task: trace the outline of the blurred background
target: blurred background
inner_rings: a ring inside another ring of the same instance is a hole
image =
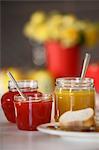
[[[51,1],[35,0],[33,1],[1,1],[1,22],[0,26],[1,30],[1,47],[0,51],[1,55],[0,68],[0,82],[1,94],[7,90],[7,85],[8,79],[6,75],[6,71],[9,70],[13,73],[14,76],[17,80],[22,79],[37,79],[40,85],[40,89],[45,92],[49,92],[53,91],[55,78],[63,76],[79,76],[80,71],[75,73],[71,71],[73,67],[63,66],[66,70],[60,70],[58,65],[58,74],[57,69],[52,67],[54,63],[57,64],[56,58],[58,54],[56,51],[57,43],[54,43],[54,48],[52,45],[51,49],[54,51],[52,52],[45,52],[45,48],[48,48],[48,45],[44,47],[46,42],[45,38],[42,42],[42,37],[40,42],[39,39],[40,31],[38,28],[36,34],[36,38],[32,36],[32,30],[30,37],[28,33],[27,34],[28,29],[24,29],[26,24],[31,20],[30,16],[36,12],[43,12],[47,15],[45,20],[48,20],[49,16],[48,13],[52,15],[51,13],[54,12],[56,16],[59,15],[70,14],[70,21],[75,20],[72,16],[76,16],[80,20],[84,20],[89,23],[89,27],[90,25],[89,21],[97,26],[96,32],[98,35],[99,13],[99,1],[97,0],[71,0],[59,1],[55,0]],[[89,75],[95,78],[96,82],[98,82],[96,86],[97,91],[99,91],[99,80],[97,81],[96,75],[99,75],[99,40],[97,35],[97,42],[95,42],[93,46],[86,47],[88,46],[82,44],[80,47],[79,53],[77,53],[77,56],[68,54],[70,56],[69,60],[73,61],[78,60],[75,65],[79,64],[80,70],[81,68],[83,59],[86,52],[91,52],[91,63],[90,61],[91,68],[91,72],[89,67],[88,77]],[[54,41],[60,41],[58,36],[49,38],[51,42]],[[36,19],[37,17],[37,22],[43,17],[37,14]],[[65,37],[69,36],[70,39],[72,39],[73,32],[71,36],[66,33]],[[91,34],[93,40],[95,39],[94,34]],[[45,27],[43,33],[47,33],[46,29]],[[75,45],[71,46],[71,44],[69,48],[73,47],[74,50]],[[61,20],[61,18],[56,20],[55,25],[57,21]],[[50,33],[54,33],[54,28]],[[78,33],[78,25],[76,29]],[[85,29],[87,32],[88,26]],[[82,31],[83,26],[79,31]],[[49,53],[53,56],[48,56]],[[68,68],[71,68],[69,73]],[[52,59],[54,54],[55,58]],[[66,60],[63,61],[64,65]],[[66,44],[65,47],[69,47]],[[73,60],[73,56],[76,58]],[[63,42],[68,45],[70,44]],[[41,36],[44,36],[42,33]],[[50,62],[51,64],[47,63]],[[30,29],[29,32],[30,34]],[[89,36],[90,38],[90,33]],[[61,54],[60,54],[63,59]],[[56,63],[55,62],[56,59]]]

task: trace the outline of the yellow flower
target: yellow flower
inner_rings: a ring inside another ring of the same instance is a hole
[[[29,22],[25,25],[24,30],[24,35],[29,38],[38,42],[42,42],[42,43],[48,40],[60,40],[65,46],[70,47],[71,47],[77,44],[85,44],[91,46],[96,43],[97,39],[97,34],[99,34],[99,32],[97,28],[96,30],[96,25],[92,23],[82,20],[77,19],[74,15],[70,14],[67,14],[63,15],[59,13],[55,13],[55,12],[51,14],[49,13],[47,14],[41,11],[36,11],[38,12],[33,13],[30,18]]]
[[[97,31],[95,27],[96,26],[91,25],[93,24],[88,24],[86,29],[85,32],[85,39],[86,45],[90,46],[91,47],[96,43],[98,38]]]
[[[81,20],[77,20],[74,25],[73,23],[73,26],[79,30],[84,32],[85,29],[86,31],[87,24],[88,23]]]
[[[48,31],[48,26],[45,24],[41,24],[41,25],[34,28],[34,32],[33,35],[32,35],[35,40],[40,42],[44,42],[49,38]]]
[[[48,30],[49,34],[49,38],[52,39],[56,40],[60,38],[60,29],[62,25],[62,15],[58,14],[52,14],[49,18],[47,22],[48,29],[49,31]]]
[[[58,26],[62,25],[62,17],[63,19],[62,15],[57,14],[53,14],[55,15],[50,16],[47,23],[48,23],[48,26]]]
[[[59,27],[57,27],[53,26],[53,27],[49,29],[49,35],[50,39],[57,40],[61,39],[60,38],[60,33],[61,35]]]
[[[36,11],[38,12],[33,13],[30,18],[31,24],[34,25],[38,25],[44,23],[44,22],[46,18],[46,17],[45,13],[41,11]]]
[[[63,25],[65,26],[69,26],[74,24],[77,20],[77,19],[74,15],[70,14],[71,15],[64,15],[63,18],[62,22],[63,20]]]
[[[33,38],[33,34],[34,34],[33,30],[33,26],[31,25],[29,24],[31,23],[27,23],[24,27],[24,28],[23,32],[25,36],[31,39]]]
[[[49,35],[48,37],[48,26],[45,24],[41,24],[36,26],[31,24],[31,22],[30,22],[25,25],[27,26],[25,26],[23,31],[25,36],[33,40],[33,39],[40,42],[43,42],[48,39]]]
[[[65,29],[64,29],[61,34],[62,41],[63,45],[64,43],[66,47],[70,47],[76,45],[79,40],[79,31],[78,30],[74,28],[69,27]]]
[[[30,18],[30,21],[24,26],[24,30],[23,31],[25,36],[33,40],[33,39],[39,41],[40,42],[44,42],[45,40],[45,38],[46,40],[48,36],[48,32],[47,28],[48,28],[44,22],[45,22],[46,17],[45,13],[41,12],[36,12],[32,14]]]

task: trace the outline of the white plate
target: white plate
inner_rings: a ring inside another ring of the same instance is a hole
[[[81,140],[82,138],[82,140],[86,140],[89,141],[87,140],[93,141],[91,140],[98,141],[99,143],[99,132],[81,132],[77,131],[79,132],[75,131],[70,131],[56,130],[51,128],[47,128],[54,125],[58,125],[58,123],[46,123],[48,124],[43,124],[38,126],[37,128],[39,131],[47,134],[59,136],[63,138],[71,138],[75,139],[73,138]]]

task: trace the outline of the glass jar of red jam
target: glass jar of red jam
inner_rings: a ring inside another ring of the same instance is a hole
[[[14,104],[15,108],[16,120],[16,122],[18,129],[23,130],[31,131],[36,130],[36,127],[41,124],[48,123],[50,122],[51,118],[52,102],[52,96],[49,94],[42,94],[41,98],[40,96],[35,97],[31,96],[27,96],[27,99],[24,100],[21,96],[15,96]]]
[[[1,105],[5,115],[8,121],[13,122],[11,123],[15,123],[16,122],[15,117],[14,101],[14,96],[18,94],[19,94],[16,89],[14,85],[10,80],[8,83],[8,87],[9,91],[4,94],[1,99]],[[41,92],[38,91],[38,82],[35,80],[22,80],[24,81],[19,81],[17,82],[19,87],[24,94],[32,96],[40,96],[42,95]]]

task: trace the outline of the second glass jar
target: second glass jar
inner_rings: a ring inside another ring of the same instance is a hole
[[[84,78],[82,81],[81,78],[71,78],[65,77],[67,78],[58,78],[56,79],[55,96],[55,118],[57,122],[59,118],[63,113],[65,113],[67,111],[73,110],[71,111],[78,110],[79,110],[90,107],[91,108],[94,110],[95,102],[95,96],[94,83],[93,79],[89,78]]]

